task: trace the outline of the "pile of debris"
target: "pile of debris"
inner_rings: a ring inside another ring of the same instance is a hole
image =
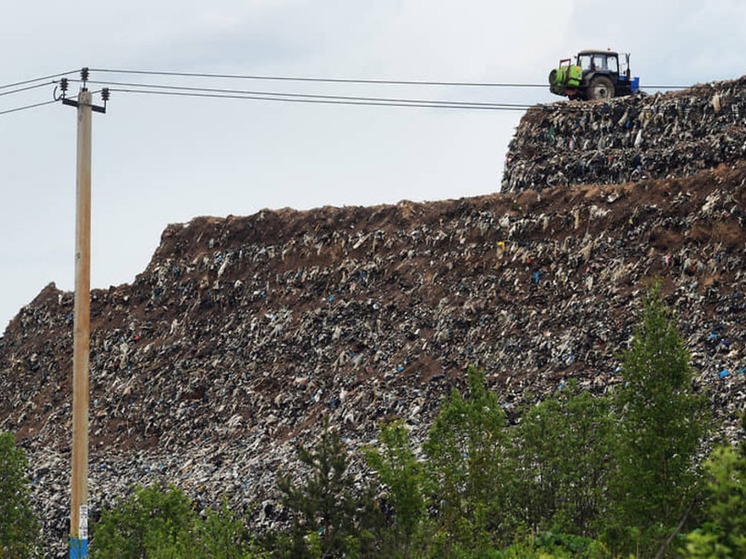
[[[726,423],[725,436],[733,437],[746,397],[746,263],[745,259],[746,163],[706,171],[684,179],[651,180],[621,185],[562,187],[443,202],[362,208],[264,211],[249,217],[203,218],[167,227],[149,266],[132,284],[92,292],[90,484],[92,515],[134,483],[173,482],[205,506],[227,495],[237,511],[250,510],[257,526],[272,528],[287,520],[277,503],[275,475],[295,469],[298,444],[313,444],[327,415],[351,452],[375,441],[382,421],[404,417],[417,443],[423,439],[443,397],[454,387],[463,388],[466,365],[480,365],[509,415],[528,393],[547,395],[573,378],[590,391],[605,393],[621,380],[618,353],[629,342],[637,319],[634,310],[649,277],[662,276],[667,302],[679,312],[681,330],[688,341],[699,386],[711,392],[716,417]],[[0,429],[12,431],[31,456],[34,503],[43,519],[47,539],[62,556],[66,548],[69,489],[73,295],[48,286],[12,320],[0,342]],[[353,474],[362,482],[367,471],[356,461]]]
[[[746,115],[746,76],[734,81],[716,82],[670,93],[616,98],[607,102],[561,102],[533,107],[527,111],[509,147],[502,185],[503,192],[519,192],[526,189],[540,190],[548,187],[584,184],[616,184],[648,178],[682,177],[722,163],[732,163],[746,156],[746,131],[743,126]]]

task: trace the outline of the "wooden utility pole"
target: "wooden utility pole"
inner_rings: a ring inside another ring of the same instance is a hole
[[[70,534],[70,559],[78,559],[88,557],[88,454],[90,313],[91,158],[92,147],[91,138],[92,111],[105,112],[105,107],[97,107],[92,104],[92,94],[84,87],[88,77],[88,68],[82,70],[83,87],[79,93],[77,102],[64,97],[67,84],[63,84],[63,103],[77,107],[77,172],[75,267],[73,382],[73,403]],[[103,99],[109,98],[107,90]]]
[[[88,485],[87,481],[88,467],[89,374],[90,304],[90,244],[91,206],[91,149],[92,97],[90,92],[84,89],[78,95],[76,227],[75,258],[74,339],[73,372],[73,412],[72,455],[70,535],[71,552],[70,559],[87,558]]]

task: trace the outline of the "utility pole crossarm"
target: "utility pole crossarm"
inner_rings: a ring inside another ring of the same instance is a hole
[[[60,81],[60,87],[62,92],[61,97],[56,97],[57,100],[61,100],[62,104],[75,107],[79,107],[82,101],[80,99],[76,100],[65,97],[69,84],[68,79],[63,77]],[[110,91],[108,87],[101,90],[102,99],[104,102],[103,106],[93,105],[90,96],[87,102],[93,112],[106,113],[106,106],[110,96]],[[81,91],[88,91],[86,86],[89,76],[89,69],[84,67],[81,71],[82,88]]]
[[[93,112],[106,113],[106,102],[108,99],[108,89],[105,88],[102,92],[104,95],[104,100],[105,102],[103,106],[100,106],[89,104],[90,108]],[[78,101],[64,97],[61,100],[64,105],[79,107],[81,102],[78,99]]]

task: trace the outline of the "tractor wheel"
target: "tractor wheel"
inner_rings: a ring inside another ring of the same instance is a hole
[[[605,76],[597,76],[592,81],[588,89],[588,98],[592,100],[608,100],[614,97],[614,86],[611,80]]]

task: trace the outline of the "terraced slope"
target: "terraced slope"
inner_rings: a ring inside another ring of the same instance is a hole
[[[279,470],[293,469],[296,445],[313,440],[326,413],[351,450],[373,441],[382,420],[404,416],[420,441],[446,392],[463,384],[463,369],[472,362],[482,367],[509,413],[527,392],[546,393],[559,389],[570,377],[601,394],[620,382],[618,354],[632,334],[638,297],[649,277],[662,276],[668,303],[676,309],[692,354],[698,385],[711,392],[714,409],[730,436],[746,397],[746,266],[745,258],[746,164],[736,162],[687,177],[602,186],[557,187],[443,202],[362,208],[264,211],[250,217],[200,218],[167,227],[148,267],[130,284],[92,292],[91,378],[91,502],[94,512],[133,483],[164,479],[182,486],[195,500],[208,502],[226,493],[237,508],[259,502],[252,514],[258,524],[270,527],[284,518],[275,504],[274,477]],[[12,431],[31,455],[34,502],[43,515],[51,557],[66,550],[71,409],[72,295],[49,285],[13,319],[0,341],[0,429]],[[360,480],[366,472],[355,464]]]

